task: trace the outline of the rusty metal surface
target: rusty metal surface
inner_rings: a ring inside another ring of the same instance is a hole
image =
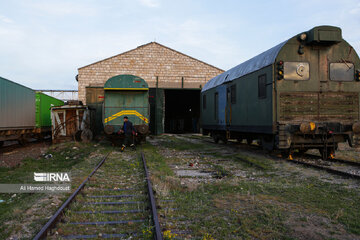
[[[86,103],[87,105],[91,104],[102,103],[104,99],[104,88],[102,87],[86,87]]]
[[[154,232],[155,238],[157,240],[161,240],[163,239],[159,222],[158,217],[156,206],[155,197],[154,197],[152,185],[150,179],[149,174],[146,163],[146,160],[143,152],[141,152],[141,156],[143,163],[144,170],[147,183],[148,192],[150,203],[152,215],[152,219],[154,224],[155,230],[155,234]]]
[[[359,115],[359,101],[357,93],[333,93],[299,92],[294,93],[280,93],[280,121],[301,121],[305,120],[312,121],[328,121],[349,122],[357,120]]]

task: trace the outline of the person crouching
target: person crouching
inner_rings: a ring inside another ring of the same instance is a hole
[[[124,151],[125,147],[131,145],[129,146],[135,149],[134,138],[134,136],[138,136],[137,135],[136,129],[133,126],[132,122],[129,121],[127,116],[124,116],[124,123],[122,127],[119,132],[124,134],[125,135],[124,142],[121,148],[121,151]]]

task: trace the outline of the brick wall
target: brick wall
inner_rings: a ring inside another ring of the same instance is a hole
[[[130,74],[138,76],[142,78],[148,83],[150,88],[156,87],[157,84],[159,88],[199,88],[205,84],[209,80],[224,71],[222,70],[186,55],[164,46],[155,42],[152,42],[129,51],[89,65],[78,69],[78,80],[79,100],[86,102],[86,97],[85,88],[88,86],[102,86],[110,77],[121,74]]]

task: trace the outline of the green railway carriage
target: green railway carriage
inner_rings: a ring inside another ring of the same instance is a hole
[[[360,60],[354,49],[342,38],[341,29],[337,27],[327,26],[318,26],[306,32],[301,33],[245,62],[217,76],[209,81],[202,90],[201,103],[201,120],[204,134],[211,134],[215,141],[231,139],[246,139],[250,143],[255,139],[259,139],[265,149],[282,149],[290,152],[295,149],[302,151],[313,148],[319,149],[324,158],[334,152],[340,142],[348,142],[350,146],[357,145],[360,134],[359,111],[360,76]]]
[[[149,130],[149,90],[148,85],[145,80],[139,77],[131,75],[119,75],[111,78],[105,83],[104,88],[103,118],[104,132],[108,135],[116,136],[116,134],[121,128],[123,124],[123,117],[127,115],[129,119],[133,124],[138,133],[138,140],[144,139]]]

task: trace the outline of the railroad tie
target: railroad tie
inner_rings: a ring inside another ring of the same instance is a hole
[[[82,214],[111,214],[128,213],[137,213],[146,212],[143,210],[134,209],[130,210],[111,210],[95,211],[77,211],[73,213]]]
[[[136,236],[139,234],[135,233],[131,233],[127,234],[106,234],[96,235],[97,234],[90,235],[66,235],[62,236],[62,238],[69,239],[83,239],[100,238],[122,238],[127,237],[131,235],[132,236]]]
[[[124,220],[112,221],[108,221],[90,222],[70,222],[67,224],[78,225],[110,225],[123,224],[134,223],[143,222],[146,220],[142,219],[139,219],[135,220]]]
[[[140,197],[143,195],[101,195],[97,196],[95,195],[93,196],[86,196],[89,198],[127,198],[136,197]]]
[[[143,204],[146,202],[140,201],[129,201],[127,202],[86,202],[83,204],[88,205],[119,205],[136,204]]]

